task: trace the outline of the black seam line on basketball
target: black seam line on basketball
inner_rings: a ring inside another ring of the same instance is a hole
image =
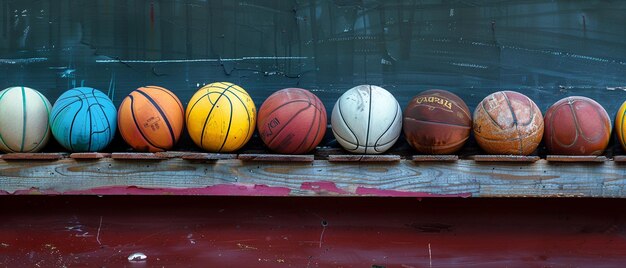
[[[136,127],[143,139],[150,145],[154,147],[165,151],[166,149],[161,147],[154,144],[146,137],[136,119],[134,111],[134,99],[132,95],[128,95],[128,96],[130,99],[130,106],[131,116]]]
[[[514,110],[506,93],[502,93],[510,110],[515,128],[518,135],[519,141],[519,153],[522,154],[523,154],[523,141],[521,132],[518,125],[518,121]],[[531,119],[532,117],[532,108],[531,110]],[[533,107],[529,105],[531,108]]]
[[[22,103],[23,116],[22,127],[22,135],[21,142],[20,151],[23,151],[24,149],[25,138],[26,134],[27,116],[26,105],[26,101],[25,90],[23,86],[21,87]]]
[[[78,95],[71,95],[73,96],[69,96],[57,99],[55,103],[55,104],[61,101],[66,101],[64,100],[70,99],[76,97],[78,97]],[[108,99],[107,97],[97,96],[95,97],[98,99],[104,99],[104,100]]]
[[[372,92],[371,85],[368,85],[369,93],[369,105],[367,121],[367,127],[365,145],[365,153],[367,153],[367,150],[369,139],[371,119],[372,105]]]
[[[305,142],[309,136],[313,127],[314,123],[315,125],[315,120],[317,116],[317,112],[316,114],[315,112],[314,117],[310,124],[306,134],[296,149],[298,151],[300,151]],[[315,106],[311,103],[311,99],[310,96],[306,95],[309,106],[308,104],[307,109],[312,106],[314,107]],[[310,146],[311,145],[307,145],[307,150]]]
[[[113,139],[113,135],[112,130],[109,119],[103,107],[104,107],[98,100],[98,99],[95,94],[96,90],[92,88],[92,95],[93,95],[96,102],[101,110],[102,114],[105,118],[107,124],[107,128],[103,129],[102,132],[104,132],[104,130],[108,130],[108,136],[107,141],[108,141],[105,145],[105,146]]]
[[[48,118],[46,121],[46,133],[38,142],[36,147],[31,150],[31,151],[34,150],[40,146],[45,138],[48,136],[50,131],[48,131],[48,130],[50,126],[49,118],[50,114],[50,110],[43,95],[37,91],[35,91],[40,98],[46,109],[46,113],[48,117]]]
[[[438,122],[429,121],[418,119],[413,118],[409,117],[404,117],[403,120],[409,120],[422,123],[428,124],[432,124],[449,126],[453,126],[463,128],[471,129],[471,126],[456,124],[452,123]]]
[[[322,120],[326,118],[325,111],[323,113],[322,110],[317,107],[319,113],[315,115],[318,117],[318,129],[312,142],[310,147],[308,148],[307,152],[312,150],[316,147],[319,142],[315,142],[322,133],[326,131],[326,124],[322,124]],[[319,99],[315,98],[317,104],[323,105]]]
[[[232,123],[233,111],[233,107],[232,102],[228,96],[225,96],[225,98],[229,101],[230,105],[229,121],[227,129],[223,142],[218,151],[219,152],[221,152],[222,151],[225,144],[228,139],[228,137]],[[248,128],[249,130],[249,125]]]
[[[218,83],[223,85],[228,87],[226,88],[235,88],[233,89],[241,93],[247,94],[247,92],[240,90],[237,88],[238,86],[237,85],[231,83],[231,85],[229,85],[223,82],[218,82]],[[237,87],[234,87],[236,86],[237,86]]]
[[[202,148],[203,145],[204,136],[206,129],[206,125],[214,109],[222,96],[224,96],[224,93],[228,90],[226,89],[222,89],[224,90],[220,93],[218,93],[219,95],[216,99],[214,104],[209,111],[209,112],[206,117],[203,125],[200,140],[200,144]],[[213,93],[211,92],[207,92],[205,95],[209,101],[210,103],[211,101],[209,94]],[[232,113],[232,107],[231,108],[231,113]],[[232,106],[232,102],[231,101],[231,106]],[[232,114],[231,114],[231,118],[232,118]]]
[[[164,112],[154,99],[152,99],[149,95],[144,92],[140,90],[136,90],[138,92],[148,99],[151,103],[158,111],[163,118],[168,128],[172,142],[173,145],[177,142],[175,136],[174,131],[167,117]]]
[[[182,105],[177,97],[170,92],[164,88],[156,86],[148,86],[145,88],[150,88],[159,90],[169,95],[174,99],[181,110],[181,111],[184,115],[184,110],[182,106]]]
[[[384,152],[382,151],[377,150],[378,142],[391,128],[394,124],[397,117],[398,117],[399,110],[400,108],[398,103],[396,106],[396,109],[394,117],[390,124],[387,128],[378,138],[375,142],[374,145],[374,151],[379,152]]]
[[[354,137],[356,141],[356,144],[357,148],[360,147],[360,143],[358,138],[355,132],[350,128],[349,124],[345,121],[342,110],[341,109],[341,100],[340,98],[337,102],[338,110],[340,117],[346,127],[349,131]],[[348,140],[346,139],[342,137],[344,140]],[[332,123],[331,125],[331,130],[332,128]],[[335,133],[334,129],[333,132],[334,133]]]
[[[72,144],[72,137],[74,125],[76,118],[79,113],[83,108],[84,104],[84,103],[82,100],[78,103],[80,103],[80,107],[79,108],[74,115],[70,127],[69,135],[68,136],[69,140],[68,144],[70,151],[74,151]]]
[[[346,150],[355,150],[362,146],[360,146],[349,141],[340,135],[336,134],[334,130],[331,127],[331,130],[335,136],[335,138],[338,138],[342,140],[346,143],[350,145],[352,145],[356,147],[354,148],[345,148],[345,146],[343,145]]]
[[[71,105],[77,103],[82,102],[82,101],[79,96],[78,98],[77,96],[75,97],[79,99],[78,100],[71,102],[67,104],[63,107],[58,109],[58,112],[55,112],[54,116],[51,120],[51,127],[53,126],[56,121],[57,118],[63,110],[67,109]]]
[[[306,137],[302,141],[298,148],[298,151],[300,151],[300,147],[302,147],[309,136],[312,129],[317,120],[317,126],[315,134],[310,142],[306,147],[304,152],[306,152],[310,151],[316,146],[315,141],[316,141],[320,131],[321,124],[320,120],[321,116],[321,111],[318,110],[320,109],[315,109],[318,111],[315,111],[314,116],[308,131]],[[316,104],[311,103],[311,96],[307,94],[304,94],[308,97],[307,98],[313,107],[316,108],[317,101],[317,99],[314,100]]]
[[[268,141],[268,145],[269,144],[273,143],[274,139],[278,136],[283,129],[289,125],[289,123],[293,121],[299,114],[308,109],[308,107],[306,107],[299,110],[286,122],[285,122],[281,128],[277,130],[276,135],[275,135]]]
[[[252,128],[254,132],[254,126],[252,126],[251,118],[250,113],[248,109],[248,107],[238,95],[233,92],[230,91],[230,88],[227,88],[227,91],[237,98],[239,100],[243,107],[246,112],[246,114],[248,118],[248,126],[246,130],[246,135],[244,139],[241,139],[241,144],[239,145],[240,147],[244,145],[247,141],[249,137],[251,134],[250,128],[252,127]],[[231,103],[231,111],[232,109],[232,101]],[[231,119],[232,121],[232,117],[231,115]]]
[[[623,126],[621,128],[621,138],[623,147],[626,147],[626,135],[625,130],[624,123],[626,119],[626,111],[625,109],[622,113],[622,117],[621,124],[619,125]]]
[[[578,138],[578,136],[582,137],[585,140],[591,142],[595,142],[599,139],[591,139],[585,136],[579,123],[576,114],[575,115],[573,104],[578,101],[576,100],[571,100],[571,103],[569,100],[568,103],[569,105],[573,115],[576,128],[578,133],[576,138]],[[596,109],[593,109],[599,117],[603,117],[601,113]],[[602,139],[602,135],[597,138]],[[606,113],[607,117],[608,119],[608,113],[607,115]],[[579,132],[581,134],[579,135],[578,134]]]
[[[496,126],[501,130],[504,130],[504,128],[500,126],[498,122],[494,119],[486,108],[485,105],[485,101],[481,102],[481,106],[483,110],[486,114],[488,118],[492,121],[492,123]]]

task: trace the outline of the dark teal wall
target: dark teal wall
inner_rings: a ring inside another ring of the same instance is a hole
[[[0,0],[0,86],[25,85],[41,90],[53,101],[66,89],[82,84],[107,91],[114,90],[116,105],[130,91],[139,86],[150,84],[162,85],[175,91],[185,104],[200,85],[214,81],[232,81],[249,90],[258,106],[272,92],[281,88],[297,86],[311,89],[321,97],[329,110],[342,92],[355,85],[366,83],[381,85],[396,95],[402,106],[417,92],[430,88],[440,88],[454,91],[467,101],[471,108],[490,92],[505,89],[520,91],[535,99],[544,112],[551,103],[567,95],[584,95],[597,99],[613,115],[626,96],[626,1],[545,1],[539,0],[491,1],[348,1],[223,1],[31,0]]]

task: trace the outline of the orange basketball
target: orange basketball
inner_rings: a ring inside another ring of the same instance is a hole
[[[172,148],[178,140],[183,129],[184,111],[183,107],[179,99],[171,92],[164,88],[156,86],[149,86],[139,88],[129,94],[122,102],[119,108],[118,115],[118,127],[124,140],[137,151],[144,151],[155,152],[164,151]]]
[[[300,154],[308,152],[314,149],[321,141],[325,133],[327,125],[327,114],[324,106],[317,96],[304,89],[298,88],[288,88],[278,91],[271,95],[262,105],[259,110],[257,127],[262,140],[272,150],[280,153],[289,154]]]

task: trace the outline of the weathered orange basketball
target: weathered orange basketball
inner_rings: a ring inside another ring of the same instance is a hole
[[[531,154],[538,146],[542,138],[544,130],[544,121],[541,112],[535,103],[526,96],[520,93],[512,91],[500,91],[492,94],[483,99],[477,106],[474,112],[473,119],[473,131],[476,140],[480,147],[486,152],[492,154],[502,154],[525,155]]]
[[[551,106],[547,111],[545,117],[545,129],[544,142],[548,150],[552,154],[579,155],[601,155],[606,148],[609,142],[611,135],[611,122],[608,114],[604,108],[598,103],[590,98],[578,96],[572,96],[560,100]]]
[[[299,88],[286,88],[276,92],[266,99],[259,109],[257,125],[261,139],[271,150],[285,154],[300,154],[308,152],[314,149],[321,141],[325,133],[327,125],[327,116],[325,108],[319,98],[307,90]]]
[[[415,96],[409,103],[404,112],[403,125],[404,134],[409,144],[415,148],[418,152],[429,154],[447,154],[452,153],[460,149],[469,138],[472,124],[471,115],[469,109],[463,100],[449,91],[435,89],[425,91]]]
[[[184,112],[183,107],[179,99],[171,92],[165,88],[154,86],[148,86],[139,88],[130,93],[122,102],[118,111],[118,126],[121,135],[126,142],[137,151],[144,151],[155,152],[164,151],[170,149],[175,145],[179,138],[183,128]]]

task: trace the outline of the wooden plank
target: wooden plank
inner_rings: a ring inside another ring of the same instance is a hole
[[[458,156],[456,155],[412,155],[411,159],[416,162],[453,162],[458,160]]]
[[[9,154],[4,154],[0,156],[0,159],[10,161],[20,161],[41,160],[59,160],[65,158],[67,155],[67,153],[7,153]]]
[[[190,154],[183,155],[181,158],[185,160],[204,160],[213,161],[218,160],[235,159],[237,158],[237,154],[231,154],[211,153],[188,153]]]
[[[180,158],[186,155],[192,154],[195,152],[176,151],[167,151],[163,152],[159,152],[153,153],[157,156],[161,158]]]
[[[105,158],[97,161],[76,161],[72,159],[63,159],[53,162],[0,161],[0,192],[12,194],[85,194],[102,195],[137,194],[212,195],[315,196],[330,193],[345,196],[407,196],[414,197],[453,196],[468,197],[626,197],[626,171],[621,164],[611,161],[594,164],[584,163],[562,163],[540,160],[533,163],[501,162],[479,162],[461,159],[455,162],[415,162],[411,160],[402,160],[391,164],[387,162],[370,162],[366,164],[359,162],[332,162],[325,160],[316,160],[306,165],[288,162],[250,162],[237,159],[216,160],[210,166],[178,158],[161,160],[157,165],[151,160],[121,161]]]
[[[618,155],[613,157],[613,161],[621,163],[626,163],[626,155]]]
[[[535,162],[541,158],[538,156],[533,156],[511,155],[476,155],[472,157],[472,159],[477,162],[526,162],[530,163]]]
[[[121,160],[161,160],[165,158],[160,157],[153,153],[112,153],[111,157],[112,159]]]
[[[111,153],[90,152],[85,152],[87,153],[74,153],[70,154],[70,158],[75,159],[82,159],[86,160],[91,159],[96,159],[107,158],[111,157]]]
[[[259,161],[274,162],[278,161],[291,162],[310,162],[314,161],[314,155],[294,155],[272,154],[239,154],[238,159],[245,161]]]
[[[546,160],[550,162],[603,162],[608,160],[605,156],[581,156],[561,155],[547,155]]]
[[[401,157],[398,155],[328,155],[328,161],[333,162],[396,162],[401,160]]]

